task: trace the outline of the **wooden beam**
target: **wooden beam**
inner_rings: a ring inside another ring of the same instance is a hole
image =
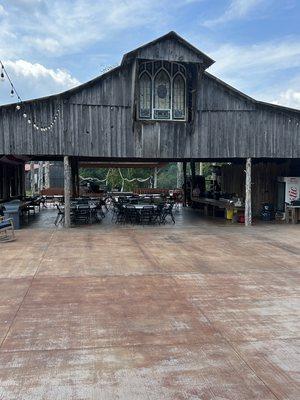
[[[181,189],[183,185],[183,166],[182,162],[177,162],[177,182],[176,186]]]
[[[183,162],[183,185],[184,193],[183,206],[186,207],[187,203],[187,182],[186,171],[187,163],[185,162]]]
[[[65,216],[64,220],[66,228],[70,228],[71,224],[70,213],[70,202],[71,182],[71,173],[70,160],[68,156],[64,156],[64,194],[65,206],[64,210]]]
[[[50,187],[50,163],[51,162],[47,161],[45,163],[45,187],[46,189]]]
[[[43,161],[39,161],[38,166],[38,192],[40,193],[43,188],[43,167],[44,163]]]
[[[30,164],[30,181],[31,191],[31,195],[34,196],[35,192],[35,174],[34,165],[35,165],[34,161],[31,161]]]
[[[251,194],[251,158],[247,158],[246,161],[246,169],[245,190],[245,226],[251,226],[252,222],[252,215]]]
[[[203,162],[200,162],[199,165],[199,175],[202,176],[203,174]]]
[[[153,188],[157,188],[158,178],[158,169],[156,166],[154,169],[154,177],[153,184]]]

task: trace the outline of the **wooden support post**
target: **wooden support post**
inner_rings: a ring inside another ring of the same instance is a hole
[[[203,162],[200,162],[199,165],[199,175],[202,176],[203,174]]]
[[[251,158],[247,158],[246,161],[246,168],[245,197],[245,226],[251,226],[252,222],[252,215],[251,194]]]
[[[183,166],[182,162],[177,162],[177,183],[176,187],[181,189],[183,185]]]
[[[153,188],[157,188],[158,176],[158,169],[156,166],[154,169],[154,177],[153,184]]]
[[[183,207],[186,207],[187,203],[187,182],[186,171],[187,163],[185,162],[183,162],[183,188],[184,192]]]
[[[43,188],[43,165],[44,165],[43,161],[39,161],[38,174],[38,192],[40,193]]]
[[[66,228],[70,228],[71,224],[70,213],[70,201],[71,181],[71,175],[70,160],[68,156],[64,156],[64,195],[65,205],[64,212],[65,214],[64,219],[64,223]]]
[[[26,192],[25,175],[25,165],[24,163],[21,167],[21,191],[22,197],[26,197]],[[1,185],[0,187],[0,193],[1,191]]]
[[[34,161],[31,161],[30,164],[30,183],[31,191],[31,195],[34,196],[35,192],[35,176],[34,165]]]
[[[45,163],[45,189],[50,188],[50,162],[48,161],[46,162]]]
[[[77,158],[76,160],[76,172],[75,170],[76,176],[76,189],[77,197],[81,196],[80,195],[80,185],[79,168],[79,163]]]

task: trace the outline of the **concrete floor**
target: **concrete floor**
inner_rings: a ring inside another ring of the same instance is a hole
[[[300,359],[299,355],[300,309],[299,304],[300,226],[282,225],[261,225],[247,229],[242,226],[204,220],[197,213],[187,212],[177,215],[177,224],[158,227],[120,227],[110,224],[108,219],[99,225],[87,226],[67,230],[53,228],[53,211],[47,210],[26,228],[18,231],[16,241],[0,245],[1,256],[0,273],[0,400],[72,399],[173,400],[193,399],[212,400],[300,399]]]

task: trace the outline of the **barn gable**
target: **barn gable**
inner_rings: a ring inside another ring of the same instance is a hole
[[[215,62],[212,59],[189,43],[173,31],[172,31],[167,34],[132,51],[124,55],[122,62],[123,64],[134,59],[134,58],[152,60],[163,60],[173,62],[181,62],[202,64],[205,70]]]

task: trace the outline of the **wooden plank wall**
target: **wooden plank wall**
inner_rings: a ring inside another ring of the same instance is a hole
[[[188,62],[201,63],[203,62],[203,58],[200,54],[196,54],[194,51],[187,47],[170,38],[161,42],[157,42],[146,47],[141,48],[137,51],[135,56],[138,58],[147,59],[159,60],[174,61],[184,61]]]
[[[14,106],[0,107],[0,154],[47,156],[68,155],[73,156],[111,158],[179,159],[255,158],[300,158],[300,113],[279,109],[257,103],[246,97],[202,71],[202,67],[198,65],[197,80],[193,74],[193,82],[197,82],[191,120],[187,122],[135,121],[135,86],[132,81],[135,77],[135,63],[133,62],[116,69],[102,77],[79,88],[51,98],[32,101],[25,104],[22,111],[17,112]],[[29,115],[34,115],[35,120],[46,126],[50,123],[57,109],[60,109],[60,116],[51,132],[36,131],[22,116],[24,111]],[[189,68],[196,68],[194,63]]]
[[[278,176],[290,176],[291,171],[291,160],[279,163],[273,162],[261,162],[253,164],[252,169],[252,199],[253,215],[259,215],[262,203],[272,203],[276,207],[277,193],[277,186],[276,184]],[[231,194],[236,193],[238,197],[245,198],[245,164],[229,164],[222,166],[221,185],[223,191]]]
[[[11,197],[15,198],[16,197],[22,196],[25,194],[25,190],[24,165],[22,164],[13,164],[2,162],[0,162],[0,202],[6,201]]]

